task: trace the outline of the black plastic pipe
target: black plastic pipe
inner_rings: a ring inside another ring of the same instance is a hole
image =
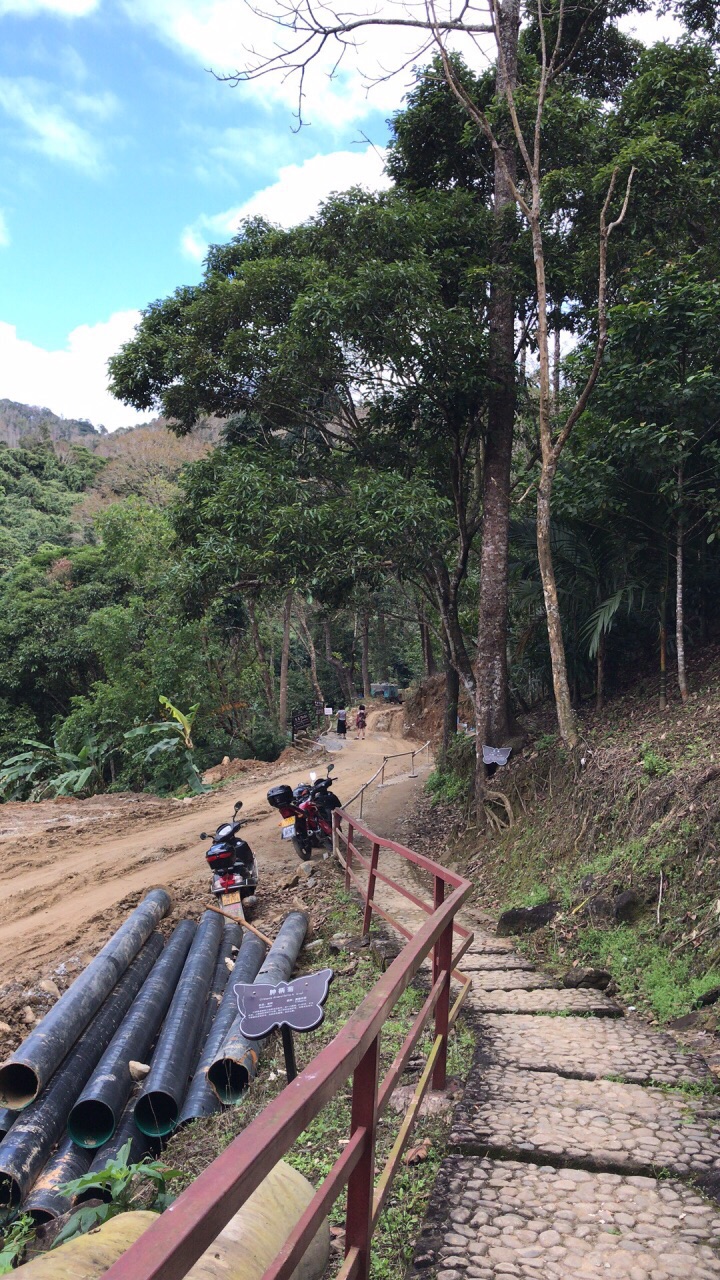
[[[134,1085],[128,1067],[130,1061],[148,1062],[151,1049],[172,999],[196,931],[195,923],[183,920],[175,930],[138,994],[127,1016],[118,1029],[87,1084],[72,1108],[68,1120],[68,1135],[81,1147],[97,1149],[112,1137]]]
[[[150,1136],[165,1136],[175,1128],[194,1063],[208,995],[213,978],[222,932],[222,919],[216,912],[206,911],[202,917],[154,1051],[150,1072],[142,1088],[135,1107],[135,1120],[139,1129]]]
[[[19,1113],[5,1108],[0,1108],[0,1141],[5,1137],[16,1120]]]
[[[246,931],[233,969],[230,975],[215,1019],[208,1036],[179,1117],[178,1124],[186,1124],[198,1118],[213,1114],[220,1109],[221,1104],[217,1094],[208,1082],[208,1069],[218,1055],[238,1013],[237,998],[233,989],[238,982],[252,983],[256,977],[265,957],[266,951],[265,944],[253,934]]]
[[[240,1017],[238,1013],[219,1052],[208,1068],[207,1078],[221,1103],[226,1104],[237,1102],[256,1074],[259,1057],[267,1038],[249,1041],[240,1031]],[[289,980],[303,944],[308,926],[308,917],[303,911],[293,911],[285,919],[263,965],[255,978],[255,982],[272,984]]]
[[[157,889],[150,892],[85,969],[63,994],[11,1057],[0,1066],[0,1106],[20,1110],[32,1103],[46,1085],[146,941],[159,921],[166,915],[170,907],[170,898],[164,889]]]
[[[203,1023],[200,1035],[195,1069],[205,1045],[206,1041],[219,1009],[229,976],[229,970],[226,960],[231,960],[233,948],[238,954],[242,944],[243,932],[239,925],[227,920],[224,926],[211,988],[206,1005]]]
[[[131,1098],[127,1105],[112,1139],[93,1155],[92,1151],[86,1153],[91,1159],[89,1170],[91,1174],[100,1174],[111,1160],[115,1160],[126,1143],[130,1141],[130,1147],[126,1163],[129,1165],[139,1163],[150,1153],[155,1156],[160,1153],[161,1145],[159,1139],[152,1138],[140,1132],[135,1123],[134,1116],[135,1099]],[[112,1197],[111,1191],[101,1183],[90,1185],[77,1196],[76,1203],[80,1204],[90,1199],[99,1199],[109,1203]]]
[[[71,1209],[72,1205],[71,1197],[61,1192],[59,1188],[87,1173],[91,1163],[92,1153],[75,1145],[67,1136],[60,1144],[40,1175],[23,1206],[23,1212],[29,1213],[38,1226],[57,1218]]]
[[[39,1099],[22,1113],[0,1145],[0,1205],[18,1206],[33,1185],[53,1148],[63,1135],[70,1109],[120,1025],[162,948],[163,938],[158,934],[151,937],[129,967]]]

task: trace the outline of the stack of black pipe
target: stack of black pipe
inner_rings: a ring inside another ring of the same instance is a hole
[[[165,890],[152,890],[146,897],[7,1062],[0,1065],[0,1207],[20,1206],[41,1223],[66,1212],[72,1205],[61,1187],[84,1174],[99,1175],[128,1143],[128,1164],[160,1150],[161,1141],[179,1125],[209,1114],[240,1095],[212,1087],[207,1072],[220,1060],[227,1064],[236,1047],[236,983],[274,979],[278,959],[285,977],[290,976],[308,924],[303,913],[291,912],[265,962],[266,946],[256,937],[208,910],[197,925],[183,920],[165,943],[155,927],[171,907]],[[102,1182],[88,1186],[81,1199],[107,1196]],[[147,1075],[142,1071],[131,1071],[130,1063],[147,1064]]]

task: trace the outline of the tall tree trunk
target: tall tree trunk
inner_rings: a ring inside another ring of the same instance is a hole
[[[596,658],[596,710],[601,711],[604,706],[605,667],[606,647],[606,635],[604,631],[601,632],[598,643]]]
[[[307,650],[309,658],[311,681],[316,699],[324,705],[324,694],[319,682],[317,666],[317,653],[312,634],[304,611],[295,610],[298,615],[298,624],[303,644]]]
[[[378,661],[380,681],[385,682],[389,681],[389,669],[386,628],[384,611],[378,610]]]
[[[450,646],[444,637],[443,644],[445,675],[445,696],[441,761],[445,759],[450,744],[457,732],[458,708],[459,699],[460,681],[459,675],[451,660]]]
[[[659,703],[660,710],[667,709],[667,599],[668,583],[666,574],[666,579],[661,589],[659,621],[659,652],[660,670]]]
[[[362,679],[363,685],[363,696],[367,702],[371,696],[371,690],[369,654],[369,610],[365,607],[362,612],[362,630],[361,641],[362,645],[361,656]]]
[[[286,595],[283,609],[283,636],[281,653],[279,699],[279,720],[281,732],[285,732],[288,721],[288,677],[292,607],[294,592],[292,588]]]
[[[273,675],[269,665],[266,653],[261,637],[257,618],[255,600],[248,599],[248,611],[250,622],[251,634],[257,658],[269,713],[271,719],[275,720],[277,712],[275,700],[275,692]]]
[[[560,313],[558,308],[554,318],[554,340],[553,363],[553,412],[558,413],[560,395],[560,363],[561,355],[560,336],[561,332],[560,327]]]
[[[515,300],[512,288],[509,258],[515,234],[514,199],[509,178],[516,173],[515,153],[509,128],[500,140],[505,166],[496,153],[494,168],[495,270],[489,309],[489,369],[490,383],[483,477],[483,510],[480,564],[479,623],[475,692],[477,737],[476,796],[481,804],[486,775],[482,757],[482,743],[499,746],[507,742],[512,732],[508,698],[507,636],[510,479],[516,395],[515,342]],[[496,12],[503,57],[497,60],[496,95],[502,101],[507,87],[516,88],[520,0],[499,0]]]
[[[354,698],[354,687],[351,672],[342,660],[333,653],[332,644],[331,625],[329,620],[325,619],[323,625],[324,629],[326,661],[336,670],[341,688],[347,705],[352,705]]]
[[[557,587],[551,545],[551,495],[554,472],[543,464],[537,498],[537,535],[538,557],[543,589],[550,652],[554,694],[559,728],[563,743],[572,748],[578,744],[578,735],[568,679]]]
[[[683,466],[681,461],[678,471],[678,487],[679,507],[676,536],[676,638],[678,681],[682,702],[686,703],[688,699],[688,688],[686,666],[684,631],[684,532],[682,502],[683,498]]]
[[[430,678],[437,673],[437,668],[432,647],[431,635],[426,616],[425,600],[421,597],[417,601],[416,605],[425,675]]]

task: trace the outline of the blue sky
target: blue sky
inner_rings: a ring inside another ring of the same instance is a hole
[[[332,83],[321,65],[308,82],[308,129],[292,131],[296,88],[276,78],[234,88],[218,82],[207,70],[232,71],[246,59],[246,48],[268,40],[268,29],[242,0],[0,0],[0,397],[44,405],[69,416],[84,416],[113,428],[140,418],[106,394],[105,363],[109,354],[131,335],[140,307],[199,277],[206,244],[228,238],[242,214],[258,212],[289,225],[311,215],[320,198],[358,182],[369,187],[383,186],[382,149],[387,137],[386,119],[402,98],[403,81],[379,84],[368,95],[355,58]],[[406,54],[405,33],[386,33],[367,41],[359,59],[381,69]]]

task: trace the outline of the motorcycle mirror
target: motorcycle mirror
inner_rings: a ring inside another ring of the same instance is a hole
[[[237,801],[234,807],[234,813],[235,813],[240,809],[243,807],[243,803],[241,800]]]
[[[199,834],[199,839],[202,840],[209,838],[207,832],[203,832]]]
[[[313,770],[313,771],[310,772],[310,779],[313,784],[316,782],[317,778],[317,772]]]
[[[333,772],[334,768],[334,764],[332,763],[328,766],[327,770],[327,774],[328,776]]]

